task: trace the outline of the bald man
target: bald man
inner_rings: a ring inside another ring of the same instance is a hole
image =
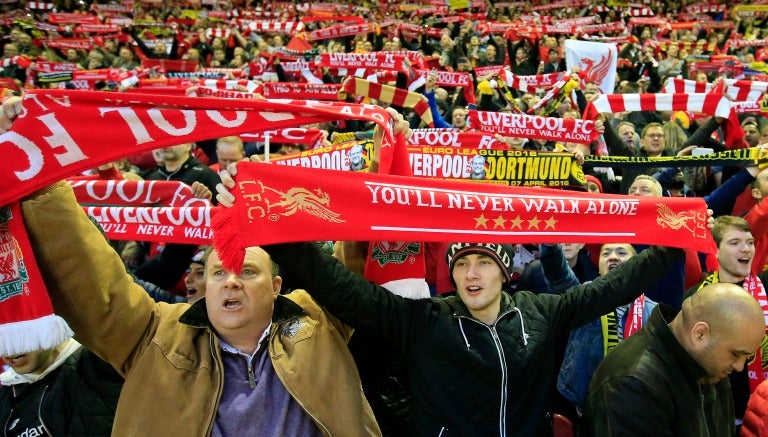
[[[636,436],[722,436],[735,435],[733,401],[727,376],[732,372],[742,370],[748,357],[755,352],[762,339],[765,328],[763,313],[756,300],[735,284],[718,283],[705,286],[683,302],[682,309],[677,315],[663,304],[656,308],[643,329],[617,346],[603,361],[591,382],[584,415],[584,435],[593,436],[629,435]]]

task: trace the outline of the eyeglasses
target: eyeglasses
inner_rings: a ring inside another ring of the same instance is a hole
[[[657,133],[650,133],[645,135],[645,137],[651,138],[654,139],[662,138],[663,136],[663,134]]]

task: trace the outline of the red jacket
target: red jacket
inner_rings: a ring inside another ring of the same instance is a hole
[[[768,379],[760,384],[751,396],[745,413],[743,419],[743,423],[740,435],[742,437],[768,437]]]

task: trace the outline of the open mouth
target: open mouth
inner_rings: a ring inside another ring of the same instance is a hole
[[[236,299],[226,299],[223,304],[224,309],[236,309],[241,307],[242,305],[241,301],[240,301]]]
[[[620,265],[620,263],[609,263],[608,265],[608,269],[609,271],[614,269]]]
[[[751,262],[752,258],[750,257],[743,257],[738,259],[738,262],[741,264],[747,265]]]
[[[482,291],[482,287],[478,286],[467,286],[466,289],[467,293],[472,295],[477,294],[478,294]]]

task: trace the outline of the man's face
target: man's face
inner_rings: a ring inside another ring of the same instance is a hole
[[[272,276],[270,256],[260,247],[250,247],[246,249],[242,270],[239,274],[224,269],[216,251],[212,252],[206,265],[206,306],[209,320],[216,331],[226,339],[229,335],[242,335],[249,332],[258,339],[264,324],[271,319],[275,300],[279,293],[282,281],[279,276]]]
[[[641,140],[641,144],[643,148],[648,154],[650,156],[656,156],[660,155],[665,146],[665,142],[663,130],[660,126],[652,126],[646,130],[644,136]]]
[[[500,266],[489,255],[479,254],[469,254],[462,257],[455,262],[452,277],[456,285],[459,297],[473,315],[490,313],[493,317],[497,316],[500,304],[501,292],[504,281],[504,276]]]
[[[3,56],[4,57],[11,57],[15,56],[19,54],[18,47],[14,44],[9,43],[4,45]]]
[[[630,259],[636,253],[630,244],[618,243],[612,243],[610,244],[604,244],[601,249],[599,258],[598,269],[601,276],[606,275],[611,270]]]
[[[350,159],[351,163],[355,164],[359,164],[362,160],[362,147],[358,146],[353,146],[350,150]]]
[[[587,101],[592,102],[596,100],[600,94],[600,89],[596,84],[592,83],[587,83],[583,92],[584,96]]]
[[[164,161],[169,162],[177,161],[182,159],[186,159],[189,155],[191,148],[191,144],[181,144],[181,145],[166,147],[161,149]]]
[[[752,196],[755,200],[759,202],[768,195],[768,168],[767,168],[760,171],[756,177],[757,188],[751,189]]]
[[[619,135],[622,139],[628,146],[633,147],[634,145],[634,141],[635,129],[631,125],[624,124],[619,127],[618,132]]]
[[[760,134],[759,143],[762,144],[768,143],[768,124],[767,124],[760,129]]]
[[[166,47],[167,46],[163,43],[159,42],[154,46],[153,51],[156,55],[163,56],[167,54]]]
[[[130,49],[126,47],[124,47],[120,49],[119,53],[119,57],[125,61],[129,61],[133,59],[133,55]]]
[[[10,35],[10,40],[15,43],[16,42],[18,42],[19,38],[23,32],[22,33],[19,29],[15,29],[15,28],[11,30]]]
[[[559,53],[555,51],[550,51],[548,55],[549,59],[549,62],[553,64],[557,63],[559,60]]]
[[[485,163],[485,159],[483,156],[477,155],[472,159],[471,164],[472,173],[479,174],[483,172]]]
[[[643,179],[636,179],[632,184],[629,189],[628,194],[632,196],[656,196],[655,187],[651,181]]]
[[[564,243],[562,246],[565,258],[570,262],[575,260],[578,256],[579,252],[584,246],[584,244],[574,243]]]
[[[40,373],[50,366],[53,362],[58,354],[55,348],[53,348],[12,356],[5,356],[1,357],[6,364],[13,368],[16,373],[21,374]]]
[[[724,232],[720,243],[717,250],[717,258],[719,265],[719,274],[721,282],[735,283],[740,282],[750,274],[752,262],[755,254],[754,238],[750,232],[746,232],[733,227],[728,227]]]
[[[486,57],[489,61],[493,61],[495,59],[496,55],[496,48],[493,46],[491,46],[490,45],[486,47]]]
[[[244,151],[236,145],[227,143],[221,143],[217,145],[216,153],[221,170],[227,169],[230,164],[241,161],[245,156]]]
[[[205,296],[206,290],[205,265],[193,262],[190,265],[185,278],[184,281],[186,288],[187,296],[186,294],[187,302],[190,304]]]
[[[527,54],[525,50],[526,49],[518,48],[515,53],[515,60],[519,63],[525,61],[527,57]]]
[[[751,124],[747,124],[743,127],[744,135],[745,133],[744,140],[750,147],[754,147],[758,145],[760,140],[760,134],[756,125],[749,123]]]
[[[466,122],[467,112],[462,109],[455,109],[453,113],[452,121],[453,126],[457,128],[462,129],[466,126]]]
[[[743,371],[747,359],[760,346],[764,333],[764,326],[762,330],[759,326],[741,326],[726,327],[724,332],[714,333],[710,331],[706,338],[700,340],[700,344],[696,344],[695,349],[689,352],[696,362],[706,371],[707,375],[700,382],[707,384],[713,384],[725,378],[733,371]],[[745,323],[756,325],[756,321],[745,321]]]

